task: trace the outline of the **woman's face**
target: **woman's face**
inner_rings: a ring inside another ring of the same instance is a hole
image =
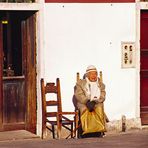
[[[89,80],[89,81],[93,82],[97,81],[98,73],[96,71],[92,71],[88,73],[87,72],[87,76]]]

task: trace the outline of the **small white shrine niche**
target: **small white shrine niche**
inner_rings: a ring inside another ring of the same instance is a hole
[[[122,68],[134,68],[135,66],[135,43],[133,42],[121,42],[122,52],[122,61],[121,65],[122,63]]]

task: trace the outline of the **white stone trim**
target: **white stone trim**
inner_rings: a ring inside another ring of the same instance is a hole
[[[23,10],[21,11],[26,10],[35,10],[33,11],[37,10],[40,10],[41,4],[35,3],[0,3],[0,10]]]

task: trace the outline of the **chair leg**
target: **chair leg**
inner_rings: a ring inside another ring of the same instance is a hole
[[[73,122],[71,125],[71,138],[73,138]]]
[[[78,130],[80,125],[79,122],[79,111],[78,110],[76,111],[77,113],[75,117],[76,117],[75,120],[75,133],[74,133],[76,138],[78,138]]]
[[[58,118],[57,120],[57,138],[60,139],[61,138],[61,134],[62,124],[59,120]]]
[[[53,139],[55,139],[55,129],[53,124],[52,126],[52,131]]]
[[[80,127],[78,129],[77,136],[78,138],[82,138],[82,135],[83,131],[80,123]]]

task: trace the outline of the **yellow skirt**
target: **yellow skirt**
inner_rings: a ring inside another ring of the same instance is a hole
[[[89,110],[88,109],[83,112],[81,116],[81,122],[83,133],[83,134],[97,132],[104,132],[106,131],[105,124],[104,111],[102,107],[100,106],[98,106],[98,108],[97,106],[93,112],[89,112]]]

